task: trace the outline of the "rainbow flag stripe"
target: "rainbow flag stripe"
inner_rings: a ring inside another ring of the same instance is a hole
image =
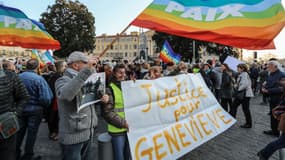
[[[25,48],[49,49],[60,49],[60,43],[56,40],[44,30],[42,26],[39,26],[39,23],[34,23],[36,22],[32,20],[27,17],[21,10],[14,8],[8,7],[1,5],[0,6],[0,45],[9,46],[19,46]]]
[[[283,28],[285,24],[285,12],[280,0],[201,0],[155,0],[130,24],[137,26],[143,27],[180,36],[228,45],[248,49],[271,49],[275,48],[273,40]]]
[[[181,60],[181,55],[175,53],[172,49],[169,43],[167,42],[169,41],[165,41],[162,49],[160,53],[159,57],[163,62],[167,63],[172,62],[176,64],[178,64]]]

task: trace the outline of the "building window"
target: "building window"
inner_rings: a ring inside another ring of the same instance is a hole
[[[126,51],[125,53],[125,57],[128,57],[128,53]]]
[[[126,44],[125,47],[126,51],[128,48],[128,44]]]
[[[137,52],[134,52],[134,57],[138,56],[137,55]]]
[[[133,45],[133,49],[137,49],[137,45]]]

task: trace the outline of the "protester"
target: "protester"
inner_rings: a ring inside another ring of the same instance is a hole
[[[170,76],[170,74],[171,74],[175,71],[176,65],[172,62],[170,62],[166,64],[166,68],[163,72],[163,75],[166,76]]]
[[[176,66],[175,65],[172,71],[171,70],[168,71],[171,71],[168,75],[167,73],[167,76],[173,76],[181,74],[187,74],[188,72],[188,68],[186,63],[182,61]],[[172,68],[168,66],[168,69],[167,70]]]
[[[263,66],[261,71],[259,73],[259,82],[260,86],[265,86],[267,80],[269,75],[269,73],[267,69],[267,64],[263,64],[265,65]],[[261,91],[262,89],[262,87],[260,87],[260,93],[262,94],[262,103],[261,101],[260,105],[267,105],[268,101],[268,94],[264,93]]]
[[[281,70],[281,66],[278,61],[274,60],[272,60],[268,62],[268,70],[270,74],[267,80],[265,85],[262,89],[262,92],[269,95],[269,103],[270,111],[278,105],[281,100],[282,94],[283,94],[283,90],[279,83],[279,82],[285,75]],[[271,130],[265,131],[264,130],[264,134],[272,135],[275,136],[279,136],[278,125],[278,120],[274,118],[272,114],[270,114]]]
[[[26,134],[27,135],[24,149],[24,153],[21,159],[22,160],[40,159],[40,156],[34,157],[34,145],[36,141],[38,131],[43,115],[43,110],[50,105],[53,97],[52,91],[45,80],[42,76],[37,75],[36,71],[38,70],[39,66],[39,61],[35,59],[31,59],[27,61],[26,68],[27,70],[19,75],[28,91],[30,98],[28,103],[24,107],[22,116],[20,118],[20,130],[18,134],[17,141],[17,159],[19,159],[21,155],[21,145]]]
[[[55,84],[55,89],[58,102],[59,116],[59,141],[61,145],[62,150],[63,160],[89,160],[94,159],[91,149],[92,137],[95,135],[94,130],[97,125],[97,116],[95,112],[95,105],[93,104],[77,112],[77,108],[80,102],[79,101],[82,96],[82,89],[88,77],[93,73],[95,73],[95,66],[98,61],[98,58],[88,58],[84,53],[77,51],[73,51],[69,56],[67,60],[68,67],[63,74],[63,76],[58,79]],[[108,96],[103,94],[101,101],[105,103],[108,101]]]
[[[16,116],[20,117],[25,104],[28,102],[29,98],[28,92],[26,88],[21,80],[16,73],[5,70],[3,70],[1,62],[0,63],[0,119],[1,127],[3,130],[1,131],[0,132],[4,132],[4,129],[8,130],[17,128],[18,120],[17,122]],[[5,133],[1,133],[0,136],[0,154],[2,158],[0,159],[11,160],[15,160],[16,158],[16,132],[12,132],[7,135],[7,138],[3,137],[3,134],[7,134]],[[8,121],[2,122],[3,119],[9,119]]]
[[[187,74],[188,72],[188,67],[186,63],[182,61],[178,64],[178,68],[179,74]]]
[[[257,91],[257,81],[259,74],[259,68],[258,68],[256,63],[253,63],[250,68],[250,74],[249,74],[252,82],[252,86],[253,92],[255,95]]]
[[[216,79],[213,80],[214,90],[214,94],[218,102],[220,103],[221,99],[220,93],[222,81],[222,71],[220,65],[221,64],[216,63],[216,65],[212,70],[213,74],[215,75],[212,77]]]
[[[6,70],[13,72],[16,72],[16,67],[13,62],[12,62],[8,60],[3,60],[3,69]]]
[[[213,86],[215,78],[215,75],[212,71],[211,65],[207,63],[203,65],[203,68],[202,68],[205,74],[203,78],[204,78],[206,84],[211,91],[214,91],[214,86]],[[210,60],[209,62],[211,62]]]
[[[194,64],[192,67],[192,72],[195,73],[199,73],[200,72],[200,68],[199,64]]]
[[[152,66],[149,70],[149,72],[145,75],[143,79],[145,79],[149,80],[156,79],[162,77],[161,68],[160,66]]]
[[[245,117],[246,123],[240,126],[242,128],[251,128],[252,126],[252,120],[250,110],[250,98],[253,97],[254,97],[253,92],[251,86],[251,80],[248,73],[248,69],[246,65],[247,64],[239,64],[237,67],[239,74],[237,81],[236,93],[237,93],[234,97],[234,101],[230,110],[230,114],[235,118],[236,117],[237,109],[240,104],[242,105],[242,109],[244,113]],[[242,94],[242,96],[239,96],[239,94]]]
[[[16,56],[15,64],[14,64],[16,68],[17,72],[22,73],[26,68],[26,60],[25,59],[21,59],[17,57]]]
[[[154,61],[153,66],[160,66],[161,68],[162,64],[162,60],[160,58],[156,58],[152,61]]]
[[[47,109],[47,120],[49,132],[49,138],[52,140],[58,140],[58,125],[59,121],[58,114],[58,107],[56,95],[55,90],[55,83],[58,78],[62,77],[64,71],[66,67],[66,62],[62,61],[59,61],[55,62],[55,72],[51,73],[47,81],[53,93],[54,97],[52,101],[52,103]]]
[[[105,84],[109,84],[110,78],[112,74],[112,67],[113,67],[110,62],[108,63],[103,64],[103,70],[105,73],[105,75],[106,79],[105,77],[106,81],[105,79]]]
[[[137,79],[138,77],[136,70],[136,65],[134,64],[129,64],[128,66],[127,64],[126,72],[127,78],[128,80],[133,79]]]
[[[39,74],[48,82],[52,74],[53,75],[56,71],[56,69],[54,64],[50,62],[49,62],[43,66],[43,67],[42,69],[40,65],[40,68],[38,70],[38,74]],[[48,120],[48,111],[49,107],[45,107],[47,108],[44,108],[42,121],[45,122],[49,121]]]
[[[145,62],[141,65],[139,79],[143,79],[145,75],[149,72],[150,67],[149,63]]]
[[[110,85],[107,87],[106,92],[109,96],[109,101],[103,108],[103,116],[108,123],[108,131],[112,138],[112,144],[114,156],[114,160],[130,160],[131,158],[129,144],[127,134],[128,128],[128,124],[126,121],[125,117],[124,108],[123,97],[121,87],[121,82],[125,80],[126,76],[125,68],[124,65],[118,64],[113,69],[113,77],[111,78]]]
[[[260,160],[267,160],[271,157],[274,152],[282,148],[285,148],[285,110],[285,94],[283,93],[282,99],[279,105],[273,109],[273,113],[272,113],[275,119],[280,120],[278,128],[282,133],[279,137],[279,138],[271,142],[265,147],[256,154],[259,156]],[[280,83],[282,86],[284,92],[285,90],[285,78],[281,78]],[[276,114],[276,112],[279,108],[280,115]]]
[[[224,110],[228,112],[232,105],[232,100],[233,84],[232,86],[233,82],[231,75],[231,72],[228,65],[224,63],[224,64],[221,65],[221,69],[223,73],[222,74],[222,79],[220,95],[221,97],[221,105],[224,109]]]

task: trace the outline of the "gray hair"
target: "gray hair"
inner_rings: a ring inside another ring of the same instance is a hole
[[[279,62],[275,60],[272,60],[268,62],[268,64],[272,64],[278,68],[281,72],[284,72],[284,69],[283,69],[281,64]]]

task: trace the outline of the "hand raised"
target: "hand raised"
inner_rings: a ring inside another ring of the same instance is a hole
[[[93,69],[94,69],[94,68],[99,61],[99,59],[100,58],[96,57],[93,56],[89,58],[88,63],[88,68]]]

